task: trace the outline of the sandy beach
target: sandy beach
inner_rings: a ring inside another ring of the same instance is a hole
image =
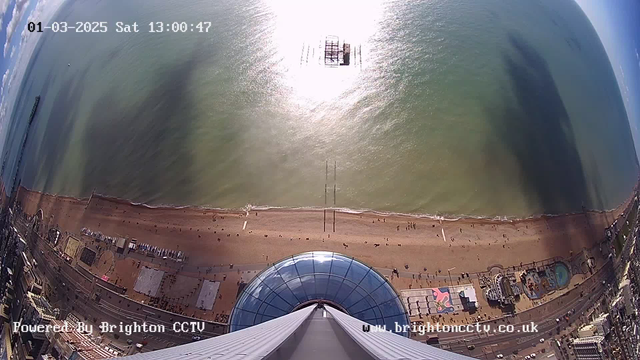
[[[626,208],[632,198],[611,212],[594,212],[511,221],[473,219],[443,220],[402,215],[360,214],[336,212],[334,233],[333,211],[328,210],[325,217],[323,210],[302,210],[284,209],[229,211],[191,207],[150,207],[114,198],[95,195],[85,199],[45,194],[21,188],[18,197],[24,212],[30,216],[42,209],[44,226],[40,230],[42,236],[48,228],[57,227],[64,233],[61,248],[65,246],[67,234],[71,234],[98,253],[95,263],[89,268],[76,259],[76,263],[99,277],[107,275],[111,283],[127,288],[126,295],[133,300],[147,302],[152,298],[133,290],[140,267],[146,266],[165,271],[165,282],[158,295],[175,304],[166,310],[213,321],[226,322],[237,297],[240,283],[249,281],[264,267],[285,257],[306,251],[323,250],[339,252],[377,268],[396,268],[405,273],[416,273],[429,276],[407,275],[389,278],[395,290],[461,284],[460,274],[486,271],[496,265],[506,267],[558,257],[568,257],[594,245],[604,237],[604,231]],[[167,260],[149,258],[139,254],[119,255],[80,233],[82,228],[99,231],[106,236],[133,238],[140,243],[187,252],[188,262],[180,264]],[[209,311],[198,309],[195,305],[199,289],[205,279],[221,282],[214,308]],[[501,309],[489,307],[485,299],[480,299],[478,315],[486,319],[501,317]],[[439,320],[454,323],[472,321],[468,314],[448,314]],[[517,305],[518,311],[529,309],[539,303],[523,298]],[[430,280],[433,275],[447,275],[450,268],[451,279]],[[584,280],[584,276],[574,276],[572,284]],[[474,278],[471,283],[481,292],[478,280]],[[543,300],[547,301],[563,293],[559,292]]]
[[[21,188],[18,198],[27,214],[35,214],[38,209],[43,209],[45,227],[58,226],[61,230],[78,234],[83,227],[111,236],[129,237],[145,243],[169,249],[182,250],[189,255],[189,265],[206,267],[217,265],[270,263],[297,253],[314,250],[334,251],[355,257],[371,266],[404,269],[411,271],[433,273],[456,266],[455,273],[483,271],[496,264],[510,266],[559,256],[564,257],[590,247],[604,236],[604,229],[625,209],[630,199],[613,211],[597,212],[509,221],[462,219],[453,221],[395,215],[336,213],[335,228],[333,233],[333,211],[327,211],[326,229],[323,225],[323,210],[290,210],[226,211],[196,208],[152,208],[117,199],[99,196],[83,199],[49,195]]]

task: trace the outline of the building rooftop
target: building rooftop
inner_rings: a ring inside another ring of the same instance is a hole
[[[27,295],[27,296],[32,305],[40,314],[44,318],[51,320],[55,320],[55,315],[51,306],[47,300],[43,297],[30,292]]]
[[[110,351],[105,347],[93,341],[89,336],[78,331],[76,327],[69,323],[67,328],[62,327],[65,322],[58,320],[53,320],[51,324],[60,326],[62,330],[52,335],[54,339],[58,338],[59,343],[65,346],[68,346],[71,351],[77,351],[79,359],[93,360],[97,360],[113,358],[117,355],[114,351]]]
[[[594,335],[596,336],[591,336],[574,339],[573,342],[574,345],[579,344],[584,344],[599,343],[603,341],[604,341],[604,337],[599,335]]]
[[[609,316],[609,314],[607,313],[603,313],[598,316],[598,317],[594,319],[594,322],[599,322],[607,320],[607,319]]]
[[[370,267],[356,260],[337,253],[319,251],[305,253],[286,258],[263,271],[248,284],[239,298],[231,314],[230,331],[237,331],[287,314],[308,303],[317,302],[326,302],[344,311],[354,317],[374,325],[386,325],[388,329],[395,329],[395,323],[402,327],[409,324],[407,313],[398,295],[387,280]],[[408,336],[408,331],[402,331],[403,335]]]
[[[596,334],[597,330],[596,326],[592,324],[588,324],[578,329],[578,334],[580,338],[584,338],[591,337]]]

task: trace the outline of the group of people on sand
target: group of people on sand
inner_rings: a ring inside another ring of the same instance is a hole
[[[407,225],[405,226],[405,230],[413,230],[417,229],[417,223],[413,222],[407,222]],[[400,225],[397,225],[396,230],[399,231],[400,231]]]

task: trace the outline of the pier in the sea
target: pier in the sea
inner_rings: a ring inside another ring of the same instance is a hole
[[[36,96],[34,104],[32,108],[24,137],[20,149],[20,151],[15,171],[14,179],[13,179],[11,191],[11,197],[15,194],[17,187],[19,184],[19,178],[21,171],[21,165],[25,149],[29,136],[32,124],[35,118],[36,113],[40,100],[40,96]]]
[[[323,40],[319,40],[317,48],[309,43],[304,43],[301,50],[300,65],[313,65],[316,59],[318,64],[332,67],[337,66],[362,66],[361,45],[355,45],[340,39],[337,35],[329,35]]]

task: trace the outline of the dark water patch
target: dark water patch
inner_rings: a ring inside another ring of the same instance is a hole
[[[582,50],[582,46],[571,22],[554,7],[558,5],[555,1],[551,2],[547,1],[539,1],[537,4],[540,9],[554,26],[558,28],[558,32],[570,35],[564,39],[572,49],[580,51]],[[582,11],[577,4],[566,3],[566,5],[571,6],[576,13],[581,13]]]
[[[49,37],[53,35],[49,33],[45,33],[36,46],[25,71],[25,77],[20,85],[16,99],[15,109],[10,120],[5,146],[8,161],[2,162],[5,167],[2,176],[5,185],[8,190],[12,188],[12,181],[14,173],[19,170],[14,168],[17,164],[17,159],[19,155],[20,145],[24,136],[24,129],[28,120],[28,114],[30,113],[32,104],[28,104],[34,99],[28,95],[33,93],[34,83],[35,81],[31,73],[41,54],[43,46]],[[27,161],[28,151],[25,155],[24,161]],[[13,86],[18,86],[18,84],[13,84]]]
[[[503,58],[517,102],[511,108],[505,109],[505,116],[494,118],[504,133],[505,143],[512,154],[516,155],[528,189],[527,194],[542,205],[544,213],[561,213],[581,203],[590,206],[585,174],[576,145],[575,135],[565,106],[545,59],[521,37],[515,34],[509,34],[509,41],[516,53],[516,57],[504,52]]]
[[[546,61],[540,53],[518,34],[512,33],[507,36],[513,51],[503,53],[503,61],[515,99],[506,99],[501,107],[488,109],[491,119],[490,123],[496,136],[497,144],[490,144],[488,151],[496,156],[505,151],[513,155],[517,164],[525,195],[532,209],[536,209],[536,213],[564,213],[602,206],[601,201],[593,201],[589,193],[585,174],[576,144],[575,134],[562,98]],[[555,229],[561,233],[564,229]]]
[[[160,199],[181,203],[194,201],[195,192],[192,186],[197,182],[191,177],[192,157],[192,146],[189,142],[193,122],[196,118],[193,109],[196,104],[189,98],[189,83],[196,74],[197,66],[203,56],[199,45],[191,54],[187,54],[186,59],[179,63],[160,69],[155,75],[156,81],[149,93],[129,106],[122,106],[117,99],[118,88],[109,89],[94,104],[90,112],[87,129],[83,137],[86,151],[86,162],[82,170],[81,196],[86,196],[93,191],[108,194],[122,194],[128,198],[152,203]]]
[[[86,75],[89,70],[88,68],[68,76],[56,93],[50,93],[51,85],[56,75],[56,70],[52,69],[47,76],[42,87],[41,98],[51,106],[48,119],[38,119],[46,124],[40,141],[34,141],[29,144],[29,160],[24,172],[25,185],[32,186],[34,181],[45,192],[53,192],[52,182],[58,172],[57,167],[61,166],[72,138],[72,132],[77,119],[77,104],[86,88]]]
[[[582,47],[579,41],[575,38],[569,37],[571,38],[565,38],[565,41],[570,48],[575,51],[582,51]]]
[[[122,52],[122,47],[120,46],[110,50],[104,57],[102,60],[101,64],[102,68],[107,66],[113,62],[118,59],[118,58]]]

